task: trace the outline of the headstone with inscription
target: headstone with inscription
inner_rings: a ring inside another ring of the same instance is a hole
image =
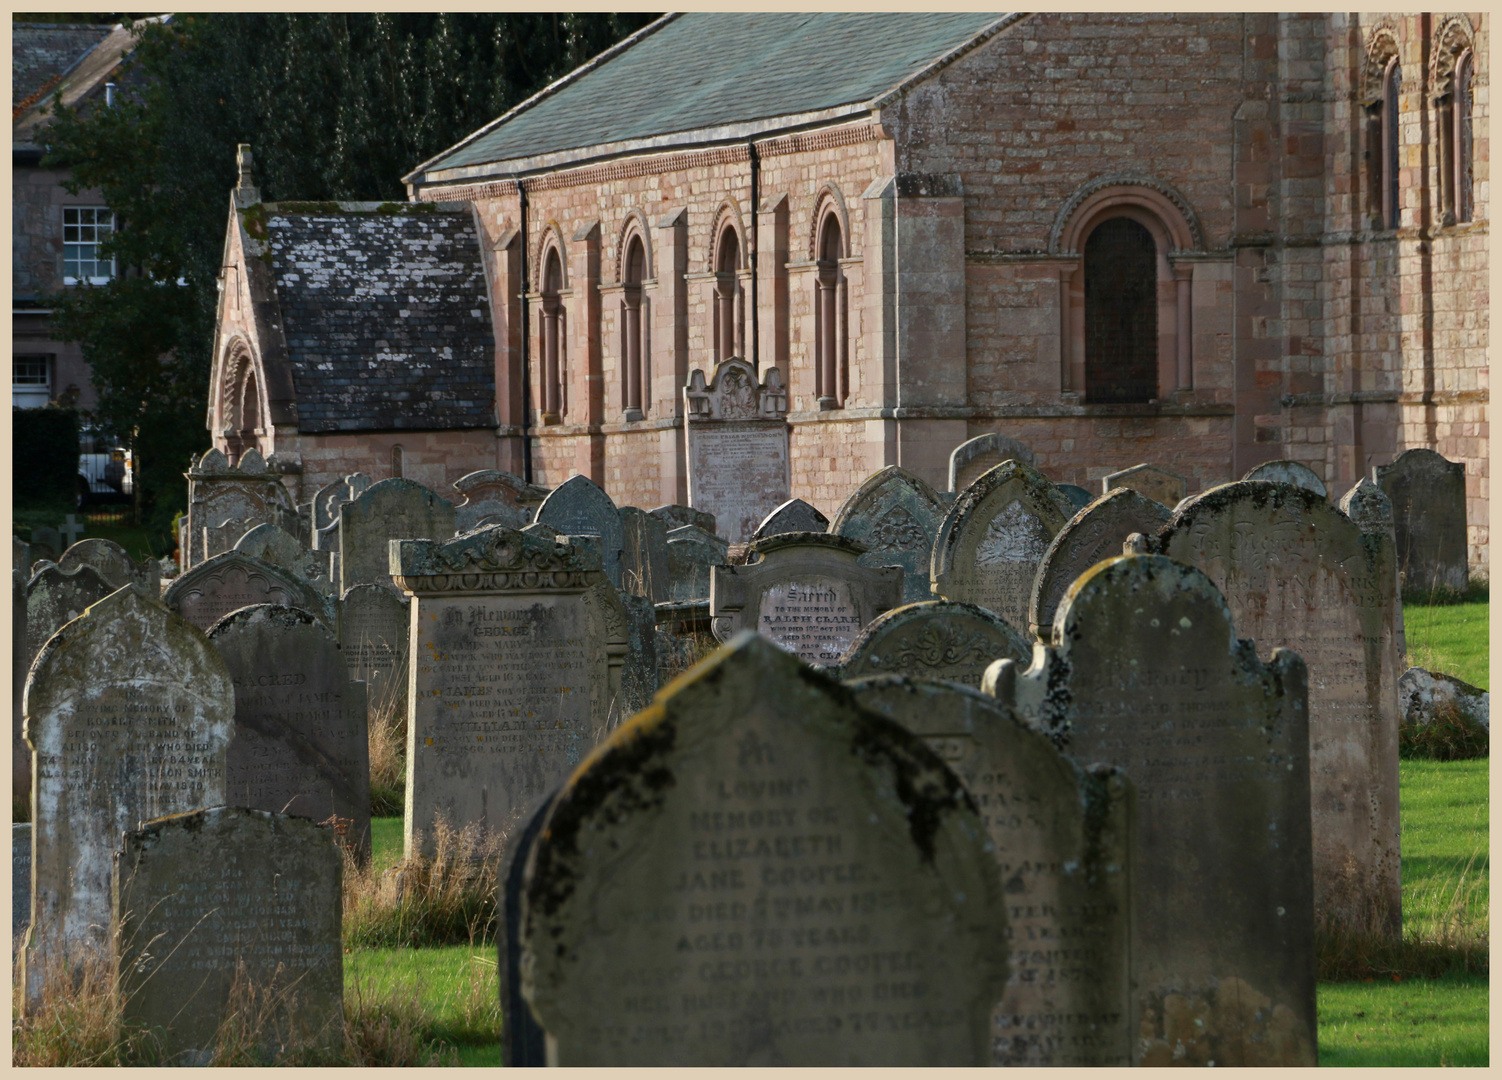
[[[547,488],[528,483],[521,478],[507,472],[496,470],[479,470],[465,475],[451,485],[460,496],[455,508],[456,531],[465,532],[484,524],[499,524],[518,529],[530,523],[537,508],[548,494]]]
[[[619,510],[613,500],[595,483],[583,475],[576,475],[554,489],[538,508],[534,521],[550,526],[562,535],[590,535],[598,537],[603,559],[603,570],[610,582],[618,588],[624,587],[622,556],[625,545],[625,538]]]
[[[921,741],[897,724],[857,707],[846,690],[755,635],[746,633],[613,735],[558,793],[526,865],[520,942],[523,992],[546,1034],[548,1064],[562,1066],[977,1066],[991,1063],[989,1019],[1007,980],[1006,914],[1002,886],[983,825],[958,779]]]
[[[800,532],[822,533],[828,531],[829,519],[815,507],[801,499],[794,498],[787,501],[777,507],[763,519],[752,534],[752,540],[785,533]]]
[[[1028,604],[1037,568],[1049,544],[1073,513],[1073,507],[1040,472],[1016,459],[1003,462],[963,489],[941,524],[931,557],[931,580],[935,596],[976,604],[994,612],[1016,629],[1028,625]]]
[[[1055,612],[1069,586],[1086,570],[1100,561],[1121,555],[1123,542],[1133,533],[1155,535],[1172,515],[1170,509],[1130,488],[1114,488],[1074,515],[1052,540],[1039,565],[1030,595],[1028,620],[1031,632],[1045,642],[1051,641],[1051,627]]]
[[[235,688],[235,730],[227,754],[227,803],[331,823],[341,843],[362,860],[370,853],[370,792],[366,684],[350,679],[336,636],[307,612],[273,605],[259,605],[235,611],[215,624],[208,635],[229,668]]]
[[[406,596],[377,585],[359,585],[346,592],[339,608],[338,634],[341,652],[350,679],[366,683],[368,704],[376,717],[383,718],[407,715],[407,681],[410,621],[410,603]]]
[[[728,543],[723,539],[693,524],[687,524],[669,530],[666,544],[670,584],[668,600],[678,603],[695,600],[707,600],[709,595],[711,567],[728,563]]]
[[[846,679],[869,675],[902,675],[953,682],[979,688],[985,670],[997,659],[1007,657],[1025,662],[1031,655],[1032,645],[1026,637],[989,610],[957,601],[933,600],[904,605],[882,614],[865,627],[845,657],[839,674]]]
[[[691,507],[678,504],[665,504],[650,511],[653,515],[667,522],[670,530],[685,525],[694,525],[712,535],[716,534],[716,520],[713,514]]]
[[[231,550],[198,564],[175,579],[163,593],[163,601],[204,633],[224,616],[242,607],[268,603],[310,611],[331,627],[336,624],[336,604],[331,596],[323,594],[291,572],[236,550]]]
[[[1041,648],[1027,671],[1004,659],[987,672],[985,687],[1075,760],[1116,766],[1132,779],[1137,791],[1137,862],[1131,875],[1140,1066],[1314,1066],[1316,1062],[1315,955],[1306,670],[1298,655],[1277,649],[1264,664],[1251,644],[1239,641],[1226,601],[1205,573],[1160,555],[1128,555],[1096,565],[1074,584],[1058,609],[1053,646]]]
[[[894,464],[874,473],[844,502],[828,529],[830,533],[848,537],[866,545],[869,551],[859,559],[863,565],[901,565],[904,570],[904,603],[928,600],[932,596],[929,572],[933,542],[947,509],[930,486],[919,477]]]
[[[86,608],[114,592],[120,586],[112,586],[93,566],[81,565],[71,571],[65,571],[54,564],[49,564],[30,578],[26,586],[26,628],[27,668],[48,639],[67,622],[83,614]]]
[[[715,638],[726,643],[740,630],[753,630],[811,664],[837,668],[861,631],[872,619],[901,603],[902,573],[901,567],[866,567],[858,562],[866,547],[850,539],[819,533],[783,533],[752,542],[746,565],[717,566],[712,569],[710,607]]]
[[[1299,654],[1308,668],[1310,751],[1312,768],[1316,910],[1322,919],[1368,926],[1374,921],[1392,934],[1400,933],[1398,738],[1400,715],[1396,685],[1402,669],[1396,646],[1396,572],[1389,524],[1368,533],[1320,495],[1295,486],[1261,481],[1242,481],[1213,488],[1184,503],[1157,537],[1160,552],[1202,569],[1223,593],[1239,635],[1254,641],[1261,654],[1283,646]]]
[[[26,1002],[39,1002],[48,973],[81,953],[106,951],[113,855],[124,832],[143,820],[225,803],[225,753],[233,731],[234,691],[226,664],[202,633],[160,603],[127,586],[91,606],[83,616],[65,625],[44,645],[29,673],[25,698],[26,736],[35,756],[33,777],[34,845],[32,923],[24,958]]]
[[[278,473],[270,467],[258,451],[252,449],[242,457],[236,466],[231,466],[222,452],[212,448],[189,470],[189,505],[187,517],[188,548],[185,552],[182,565],[186,569],[227,550],[254,526],[263,523],[276,524],[296,535],[301,525],[296,508]]]
[[[1465,466],[1426,448],[1416,448],[1405,451],[1387,465],[1373,467],[1373,479],[1392,504],[1398,565],[1406,589],[1428,593],[1437,590],[1464,591],[1468,585],[1468,547]]]
[[[707,384],[701,369],[694,369],[684,390],[686,455],[690,506],[715,516],[718,533],[732,543],[749,542],[760,521],[791,496],[789,430],[786,420],[788,399],[779,368],[768,367],[763,383],[752,366],[737,357],[718,362]]]
[[[982,434],[959,445],[950,455],[948,477],[950,491],[958,494],[982,475],[1007,460],[1018,460],[1031,466],[1037,464],[1034,452],[1019,440],[997,433],[992,432]]]
[[[442,543],[414,540],[391,545],[391,574],[412,598],[405,846],[408,856],[432,853],[432,829],[440,815],[456,830],[472,825],[494,834],[512,830],[579,762],[608,729],[611,706],[621,693],[621,670],[630,635],[627,614],[603,570],[597,537],[548,537],[491,525]]]
[[[1241,479],[1249,481],[1258,480],[1285,483],[1304,488],[1322,496],[1327,496],[1328,492],[1324,483],[1316,472],[1307,465],[1296,461],[1281,459],[1262,463],[1250,469]]]
[[[670,600],[671,578],[667,549],[669,525],[661,519],[637,507],[626,506],[619,509],[623,535],[622,570],[622,587],[629,593],[646,598],[654,603]]]
[[[377,584],[392,587],[389,563],[389,546],[392,540],[428,540],[443,542],[455,534],[455,506],[416,481],[399,478],[390,478],[375,483],[358,496],[339,507],[340,595],[359,584]]]
[[[103,538],[88,538],[73,544],[59,558],[57,565],[65,574],[83,565],[92,566],[111,587],[111,591],[132,582],[139,584],[150,597],[160,596],[160,564],[150,556],[139,564],[117,543]]]
[[[122,848],[114,855],[113,929],[118,943],[115,969],[124,1023],[153,1033],[168,1064],[209,1065],[223,1025],[254,1016],[260,1027],[247,1033],[264,1060],[288,1050],[336,1052],[343,1050],[342,858],[329,830],[305,819],[241,807],[219,806],[141,823],[125,834]],[[254,1004],[247,1008],[247,990],[255,994]]]
[[[1130,488],[1172,509],[1186,497],[1188,479],[1177,473],[1148,464],[1140,464],[1130,468],[1107,474],[1102,478],[1102,494],[1119,487]]]
[[[1133,789],[1122,770],[1102,765],[1086,771],[990,697],[977,690],[919,678],[885,675],[847,681],[860,706],[888,717],[921,737],[963,781],[988,831],[1006,893],[1011,975],[1004,996],[992,1013],[992,1064],[999,1066],[1129,1066],[1134,1063],[1136,1021],[1131,981],[1131,875],[1135,835]]]
[[[13,913],[12,926],[13,953],[18,940],[25,932],[30,922],[32,839],[32,825],[28,823],[13,823],[12,898]]]

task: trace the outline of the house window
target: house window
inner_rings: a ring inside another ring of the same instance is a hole
[[[555,248],[548,252],[545,262],[542,294],[543,424],[559,424],[566,409],[563,372],[564,310],[561,296],[562,282],[562,265],[560,255]]]
[[[1084,247],[1085,353],[1085,401],[1097,403],[1146,403],[1157,397],[1158,345],[1157,250],[1152,234],[1140,223],[1128,217],[1111,217],[1092,231]]]
[[[1453,148],[1454,203],[1456,220],[1462,222],[1471,221],[1473,216],[1473,157],[1472,88],[1472,53],[1468,50],[1458,60],[1454,74],[1452,140]]]
[[[91,284],[103,284],[114,276],[114,258],[100,256],[99,249],[114,231],[114,214],[106,207],[64,207],[63,212],[64,236],[64,282],[68,285],[75,285],[85,281]]]
[[[842,408],[848,393],[848,332],[846,316],[847,296],[846,283],[839,261],[844,249],[839,216],[829,211],[822,220],[818,251],[817,301],[815,309],[816,393],[820,410]]]
[[[626,256],[622,307],[623,363],[623,402],[626,422],[645,418],[644,388],[650,387],[650,363],[646,320],[644,316],[643,282],[645,278],[645,250],[641,238],[637,236],[631,239]]]
[[[1396,56],[1389,61],[1384,74],[1381,113],[1382,144],[1381,175],[1381,210],[1384,228],[1397,229],[1400,222],[1399,171],[1400,123],[1399,98],[1401,87],[1401,71]]]
[[[716,270],[715,343],[715,361],[720,362],[735,356],[744,356],[743,340],[744,308],[739,275],[741,264],[739,239],[734,228],[728,225],[721,232]]]
[[[48,354],[35,354],[29,355],[15,354],[13,358],[13,405],[25,408],[46,405],[51,399],[51,378],[53,357]]]

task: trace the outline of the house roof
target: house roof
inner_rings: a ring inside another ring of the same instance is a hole
[[[35,56],[28,60],[28,81],[41,79],[24,97],[17,88],[13,100],[13,150],[31,142],[49,118],[54,96],[60,93],[64,104],[71,108],[100,93],[103,85],[119,72],[122,61],[135,45],[136,33],[123,27],[61,25],[55,35],[46,24],[25,24],[25,40],[37,43]],[[20,32],[13,34],[13,88],[17,87],[22,76],[14,69],[23,62],[20,53],[27,52]],[[70,47],[70,42],[83,45],[65,67],[54,60]],[[162,22],[171,19],[169,14],[138,22]],[[52,42],[50,62],[45,57],[45,42]],[[50,64],[58,69],[46,75]]]
[[[564,152],[604,146],[644,147],[678,133],[719,133],[722,138],[735,137],[734,127],[781,118],[832,119],[841,112],[858,113],[955,50],[965,47],[1002,20],[1001,14],[969,12],[877,13],[731,13],[697,12],[661,19],[415,170],[408,180],[438,180],[512,170]]]
[[[70,68],[110,32],[112,26],[97,24],[12,23],[12,94],[13,106],[20,103]]]

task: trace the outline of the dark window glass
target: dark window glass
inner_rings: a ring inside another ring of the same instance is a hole
[[[1157,396],[1158,340],[1157,263],[1155,242],[1147,229],[1131,218],[1109,218],[1092,232],[1085,246],[1086,401],[1104,403],[1147,402]]]

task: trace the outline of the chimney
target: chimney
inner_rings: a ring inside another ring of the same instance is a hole
[[[116,85],[114,82],[107,82],[104,84],[105,96],[105,107],[113,107],[114,101],[114,96]]]

